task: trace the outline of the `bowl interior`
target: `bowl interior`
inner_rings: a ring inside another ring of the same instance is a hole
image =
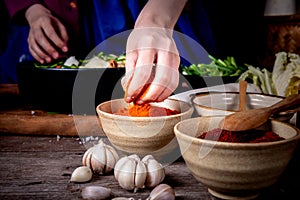
[[[114,114],[112,113],[114,113],[120,109],[127,108],[128,108],[129,104],[124,101],[124,99],[115,99],[113,100],[107,101],[102,103],[97,106],[97,112],[98,112],[104,115],[109,116],[113,118],[126,120],[126,119],[131,121],[132,120],[138,121],[149,120],[149,119],[153,120],[157,119],[160,120],[164,118],[173,118],[179,116],[185,115],[186,113],[190,113],[193,111],[193,107],[187,103],[182,101],[167,99],[165,101],[156,103],[151,103],[151,105],[156,106],[167,108],[181,112],[178,114],[167,116],[146,117],[136,117],[122,116]],[[100,117],[101,119],[101,114]]]
[[[200,117],[188,119],[178,123],[175,127],[177,133],[182,136],[186,137],[189,140],[198,140],[202,142],[206,142],[210,143],[212,141],[200,139],[196,138],[202,134],[202,133],[219,127],[219,125],[222,119],[224,119],[224,116],[212,116],[214,117],[206,116],[202,116],[204,117]],[[269,120],[268,126],[267,127],[274,132],[287,140],[292,139],[297,136],[298,139],[299,135],[299,130],[294,127],[291,125],[275,120]],[[220,143],[225,143],[229,145],[237,145],[237,143],[236,143],[217,142]],[[253,145],[253,142],[252,144],[248,143],[244,143],[241,145]],[[277,141],[280,142],[282,141]],[[275,142],[270,142],[273,143]]]
[[[239,93],[235,92],[231,92],[226,93],[206,93],[196,94],[196,95],[192,97],[192,103],[197,106],[204,108],[223,110],[236,111],[238,110],[239,102]],[[272,105],[283,99],[283,97],[271,95],[261,94],[251,93],[247,93],[246,97],[247,99],[247,103],[246,108],[249,109],[253,109],[265,107]]]

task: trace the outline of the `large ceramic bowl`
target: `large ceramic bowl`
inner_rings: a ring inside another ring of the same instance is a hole
[[[206,92],[204,93],[199,93],[192,96],[191,99],[193,105],[198,115],[203,116],[228,115],[238,111],[239,107],[239,92]],[[246,93],[246,103],[247,101],[246,108],[247,110],[252,109],[267,107],[272,105],[284,99],[284,97],[273,95],[264,94],[258,93]],[[282,121],[287,121],[292,118],[293,114],[291,113],[286,113],[282,114],[277,114],[272,117]]]
[[[216,128],[223,117],[213,116],[211,117],[207,116],[188,119],[180,122],[174,128],[175,134],[179,144],[180,150],[188,168],[195,178],[206,186],[211,194],[222,199],[250,199],[258,196],[262,189],[266,188],[272,185],[276,182],[287,166],[293,155],[294,151],[298,144],[300,137],[299,130],[293,126],[276,120],[270,120],[271,124],[271,130],[286,139],[274,142],[250,143],[240,143],[218,142],[205,139],[199,139],[198,136],[207,131]]]
[[[104,132],[112,144],[120,151],[130,154],[137,154],[143,156],[150,153],[159,159],[168,154],[172,150],[178,146],[173,129],[176,124],[185,119],[190,118],[194,110],[192,106],[186,102],[168,99],[159,103],[153,103],[152,105],[160,106],[166,108],[179,111],[181,113],[169,116],[147,117],[138,117],[122,116],[114,114],[119,109],[128,107],[128,104],[122,99],[116,99],[101,103],[96,109]]]

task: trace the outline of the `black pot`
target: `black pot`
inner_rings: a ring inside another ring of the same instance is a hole
[[[95,114],[95,107],[100,103],[115,98],[122,98],[124,94],[120,81],[125,72],[125,68],[105,68],[67,69],[45,68],[39,68],[35,67],[33,62],[24,62],[18,64],[17,69],[18,85],[20,93],[26,103],[36,109],[42,109],[51,112],[69,113],[78,114]]]

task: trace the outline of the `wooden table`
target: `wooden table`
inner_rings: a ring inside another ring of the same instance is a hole
[[[5,131],[0,132],[0,199],[81,199],[81,190],[84,186],[91,185],[99,185],[112,189],[112,197],[132,197],[144,200],[150,193],[151,189],[142,189],[135,193],[125,190],[120,187],[112,174],[101,176],[94,176],[90,182],[81,184],[69,182],[72,173],[75,168],[82,165],[81,161],[83,154],[88,147],[94,144],[96,140],[86,141],[92,137],[86,136],[77,136],[54,134],[49,134],[46,129],[30,134],[29,133],[23,134],[19,130],[17,134],[4,129]],[[166,175],[164,182],[168,184],[174,188],[176,195],[176,199],[187,199],[213,200],[217,199],[209,194],[206,187],[195,179],[190,173],[183,160],[180,156],[176,161],[165,167]],[[299,183],[300,173],[300,150],[298,148],[294,158],[281,178],[275,185],[267,189],[260,195],[259,199],[294,199],[298,194],[300,187]],[[106,140],[105,136],[99,135],[97,139],[102,138]],[[4,112],[14,112],[9,109]],[[42,134],[44,130],[47,134]],[[51,117],[55,118],[55,114]]]

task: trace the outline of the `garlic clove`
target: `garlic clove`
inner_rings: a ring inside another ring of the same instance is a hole
[[[120,186],[125,189],[128,190],[133,190],[135,187],[135,181],[134,183],[136,164],[136,160],[132,158],[128,157],[124,157],[124,158],[120,163],[118,162],[115,167],[115,176],[118,181]]]
[[[86,166],[79,166],[81,167],[77,167],[73,172],[71,176],[71,180],[69,181],[74,182],[86,182],[91,180],[92,178],[93,173],[92,172],[90,168]]]
[[[104,172],[105,165],[106,161],[106,151],[104,146],[99,144],[95,146],[94,145],[94,150],[92,154],[91,155],[91,165],[94,172],[95,173],[99,174],[103,174]]]
[[[140,158],[137,154],[131,154],[133,155],[129,155],[128,158],[131,158],[137,161],[141,159]]]
[[[147,175],[147,170],[145,164],[140,160],[138,160],[136,165],[135,176],[135,187],[138,188],[142,188],[144,187]]]
[[[111,200],[136,200],[132,197],[128,197],[130,198],[126,197],[116,197]]]
[[[111,189],[105,187],[99,186],[87,186],[83,188],[81,194],[83,199],[96,200],[101,200],[106,199],[111,196]]]
[[[93,150],[92,146],[91,148],[90,148],[85,152],[83,156],[82,161],[83,166],[88,166],[91,164],[87,163],[90,161],[90,158],[88,158],[91,154],[91,153]]]
[[[123,157],[120,159],[118,161],[115,166],[114,173],[115,178],[118,180],[119,176],[119,174],[120,174],[122,170],[121,170],[124,165],[127,161],[128,157],[126,156],[124,157]]]
[[[149,196],[146,200],[175,200],[175,192],[172,187],[166,184],[159,184],[152,190]]]
[[[145,164],[147,168],[147,176],[145,184],[146,187],[153,187],[157,185],[163,181],[165,177],[165,171],[162,165],[154,159],[152,155],[147,155],[149,156],[145,156],[142,160]]]
[[[113,170],[113,167],[114,169],[116,163],[119,159],[119,157],[116,151],[111,146],[107,146],[106,153],[106,160],[105,173],[107,173]]]

